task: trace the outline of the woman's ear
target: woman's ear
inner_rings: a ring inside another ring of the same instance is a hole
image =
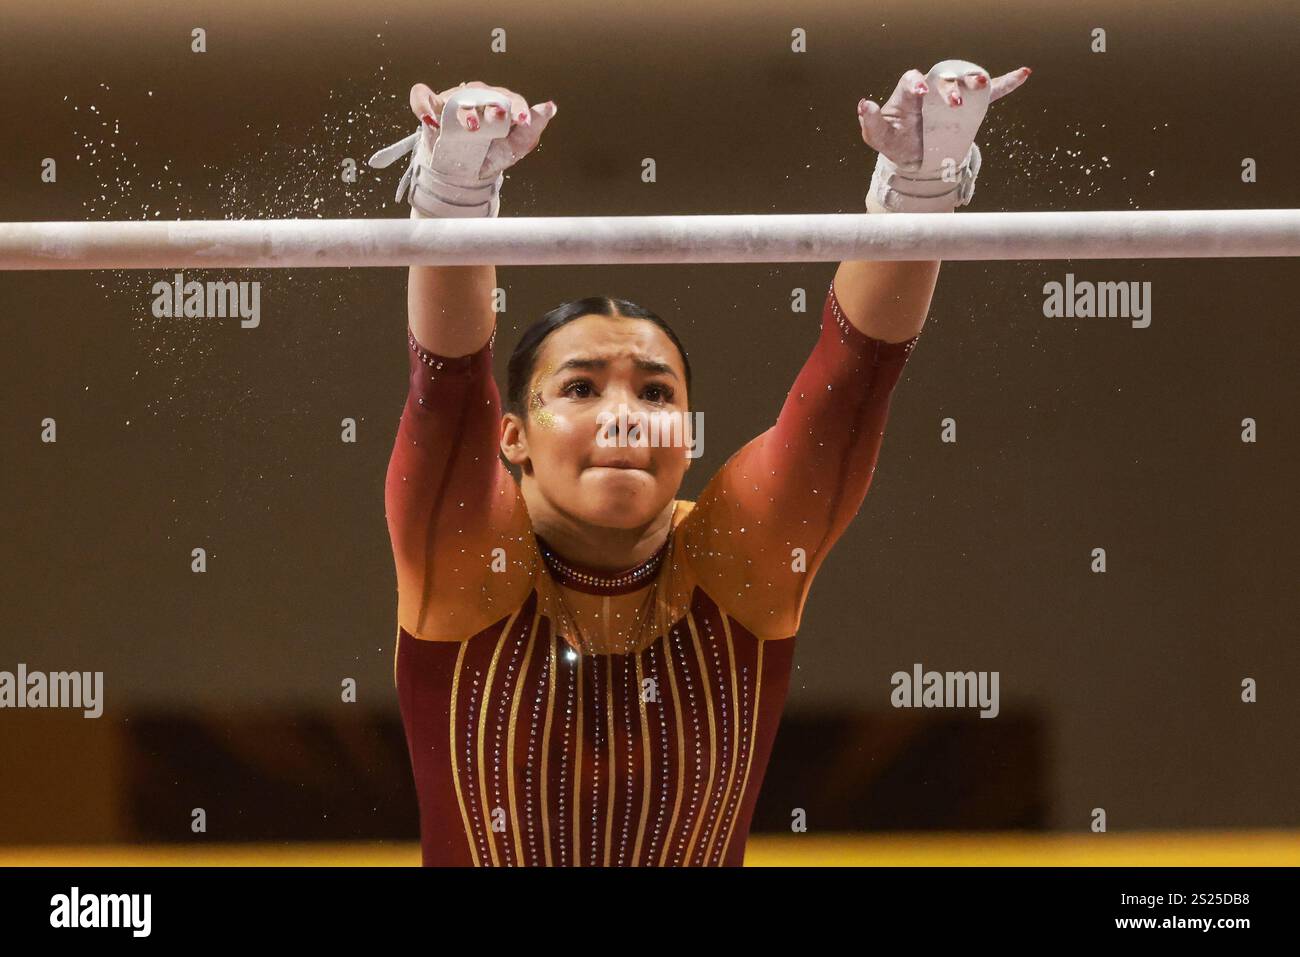
[[[501,452],[511,464],[522,467],[529,460],[526,426],[522,419],[513,413],[506,413],[503,417],[501,422],[500,445]]]

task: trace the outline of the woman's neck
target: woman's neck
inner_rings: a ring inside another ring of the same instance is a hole
[[[656,553],[664,543],[671,529],[676,501],[671,502],[652,520],[644,526],[625,529],[592,525],[558,509],[541,495],[531,482],[524,482],[522,491],[534,531],[559,555],[588,568],[612,572],[624,571],[648,559]]]

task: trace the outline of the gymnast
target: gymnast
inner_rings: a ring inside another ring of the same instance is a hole
[[[685,347],[661,316],[627,300],[596,296],[564,302],[527,328],[510,356],[504,408],[492,374],[494,266],[410,267],[408,286],[409,388],[386,478],[386,512],[398,582],[395,682],[418,796],[423,864],[490,866],[739,866],[787,692],[796,635],[812,579],[864,500],[876,465],[892,392],[926,319],[940,262],[840,262],[826,295],[818,338],[772,427],[731,455],[693,503],[676,498],[691,457],[679,446],[611,440],[609,420],[622,407],[649,415],[690,412],[691,371]],[[994,78],[973,63],[948,59],[928,72],[906,71],[884,107],[864,99],[857,106],[862,139],[879,154],[865,202],[867,213],[950,212],[970,202],[981,159],[974,140],[989,104],[1024,83],[1028,67]],[[504,171],[530,152],[557,111],[553,101],[531,106],[511,90],[471,81],[438,93],[419,83],[409,93],[419,130],[370,159],[379,168],[412,154],[398,189],[415,218],[497,216]]]

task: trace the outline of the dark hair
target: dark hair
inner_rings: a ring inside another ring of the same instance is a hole
[[[551,310],[526,329],[513,351],[508,364],[506,410],[527,420],[524,408],[524,393],[535,369],[537,353],[546,337],[562,326],[575,319],[592,314],[610,317],[620,316],[651,321],[664,331],[678,349],[684,368],[688,398],[691,381],[691,370],[686,351],[673,329],[657,314],[637,304],[624,299],[601,296],[592,296],[565,302]]]

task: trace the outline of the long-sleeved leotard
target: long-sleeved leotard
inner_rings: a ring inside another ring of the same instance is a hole
[[[386,510],[398,577],[398,632],[394,674],[420,806],[423,860],[426,865],[739,865],[788,687],[795,636],[813,576],[861,505],[876,466],[893,389],[917,339],[891,344],[868,337],[845,319],[831,284],[823,310],[820,334],[773,427],[742,447],[714,475],[695,503],[677,500],[657,594],[666,627],[639,653],[578,655],[553,625],[561,608],[560,588],[542,559],[519,487],[499,456],[500,396],[492,375],[491,341],[472,356],[445,359],[423,349],[409,332],[410,387],[386,480]]]

